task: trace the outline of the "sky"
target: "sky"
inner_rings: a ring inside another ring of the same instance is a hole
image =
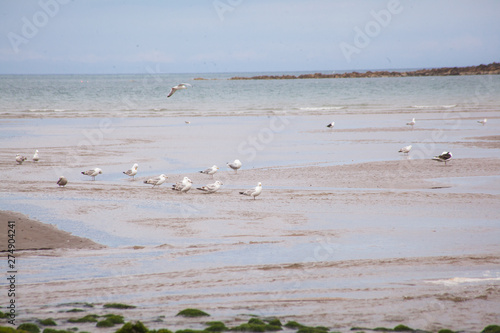
[[[500,61],[500,0],[227,0],[0,0],[0,74],[50,74],[178,73],[249,72],[284,71],[328,72],[349,70],[447,67],[477,65]]]

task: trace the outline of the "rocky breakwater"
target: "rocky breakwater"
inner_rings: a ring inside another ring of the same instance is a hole
[[[321,73],[294,75],[263,75],[248,77],[233,77],[229,80],[272,80],[276,79],[280,80],[287,79],[312,79],[335,78],[366,78],[389,77],[436,76],[469,75],[496,75],[500,74],[500,63],[496,62],[486,65],[462,67],[448,67],[428,69],[423,69],[412,71],[373,71],[359,72],[337,73],[327,74]]]

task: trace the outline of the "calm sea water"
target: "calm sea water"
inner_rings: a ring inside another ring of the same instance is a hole
[[[278,80],[228,80],[234,76],[297,74],[302,73],[237,73],[205,74],[146,74],[122,75],[0,75],[0,117],[37,117],[42,116],[57,117],[106,116],[155,116],[238,115],[268,114],[274,112],[284,112],[296,114],[405,113],[416,113],[420,110],[443,109],[450,111],[484,112],[497,110],[500,103],[500,76],[469,76],[390,78]],[[171,87],[182,82],[190,83],[192,87],[187,90],[179,91],[170,98],[166,97]],[[206,80],[195,80],[202,77]]]

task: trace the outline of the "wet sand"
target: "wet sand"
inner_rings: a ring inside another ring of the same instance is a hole
[[[496,118],[485,126],[477,126],[474,120],[461,119],[460,125],[442,121],[440,113],[428,112],[413,131],[404,125],[407,116],[337,117],[337,132],[324,129],[328,117],[220,117],[198,118],[187,126],[181,118],[136,119],[107,119],[109,127],[101,119],[29,120],[3,120],[0,126],[9,128],[11,135],[2,137],[0,167],[5,171],[0,187],[1,209],[21,212],[72,234],[48,232],[60,240],[26,247],[55,249],[23,253],[19,320],[52,317],[64,323],[64,303],[85,302],[97,304],[89,313],[106,313],[101,304],[108,302],[122,302],[139,306],[123,313],[127,319],[143,320],[149,328],[204,328],[200,321],[175,318],[177,311],[193,306],[213,314],[211,319],[237,323],[251,314],[279,317],[282,321],[295,320],[311,326],[320,325],[345,333],[352,327],[393,327],[400,323],[416,328],[434,331],[444,328],[477,333],[489,324],[497,324],[500,313],[500,213],[500,165]],[[225,183],[218,193],[204,194],[194,188],[213,182],[211,177],[197,172],[215,164],[221,168],[214,178]],[[56,250],[69,242],[69,236],[86,238],[108,247],[100,250],[83,240],[79,249]],[[28,152],[39,148],[42,160],[16,165],[12,155]],[[169,188],[185,175],[194,181],[193,189],[184,195]],[[264,192],[255,200],[237,193],[262,181]],[[153,189],[142,181],[163,172],[169,176],[166,184]],[[444,150],[453,150],[454,158],[446,166],[430,159]],[[79,172],[98,166],[105,172],[94,181]],[[137,162],[140,170],[134,181],[121,174]],[[244,165],[236,174],[224,165],[237,157]],[[397,153],[398,148],[411,143],[415,147],[408,157]],[[58,188],[55,182],[62,173],[70,180],[66,188]],[[165,316],[163,323],[157,323],[158,316]]]

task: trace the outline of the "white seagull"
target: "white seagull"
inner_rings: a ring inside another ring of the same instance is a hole
[[[483,126],[487,123],[487,119],[485,117],[484,119],[477,121],[479,123],[483,125]]]
[[[207,193],[213,193],[217,191],[223,184],[221,181],[216,181],[215,183],[206,185],[207,186],[203,186],[200,188],[196,188],[199,190],[203,191]]]
[[[188,89],[186,88],[191,87],[191,85],[187,83],[181,83],[171,88],[171,90],[167,97],[167,98],[172,96],[177,90],[184,89]]]
[[[412,145],[407,145],[409,146],[406,146],[400,149],[399,152],[401,152],[407,154],[409,153],[412,148]]]
[[[447,161],[449,161],[452,157],[452,153],[450,152],[444,152],[440,155],[432,157],[434,158],[432,159],[440,162],[444,162],[446,166]]]
[[[150,178],[150,179],[144,181],[145,184],[149,184],[153,185],[152,189],[153,188],[156,186],[160,186],[162,184],[166,181],[167,177],[165,174],[161,174],[160,176],[154,178]]]
[[[26,157],[19,154],[17,154],[16,157],[16,162],[19,164],[21,164],[26,160],[28,159]]]
[[[86,175],[92,177],[92,180],[95,180],[95,177],[100,174],[102,174],[102,170],[100,168],[96,168],[94,169],[88,170],[80,173],[84,174],[82,175]]]
[[[213,179],[213,175],[216,173],[219,168],[215,165],[213,165],[213,166],[203,171],[198,171],[201,173],[207,174],[212,176],[212,180]]]
[[[239,192],[240,194],[250,196],[254,198],[255,201],[255,197],[261,194],[262,190],[262,184],[259,182],[257,186],[254,188],[247,190],[243,192]]]
[[[237,171],[240,167],[241,169],[242,163],[237,159],[235,160],[233,160],[235,161],[231,163],[227,162],[227,166],[236,171],[234,172],[237,173]]]
[[[138,164],[134,164],[131,169],[128,170],[124,172],[122,172],[126,175],[133,177],[134,180],[135,178],[136,173],[137,175],[138,169]]]
[[[330,123],[325,127],[332,128],[335,126],[335,122],[332,122]]]
[[[416,123],[415,118],[411,118],[413,119],[409,122],[405,124],[408,125],[412,126],[412,130],[413,128],[413,127],[415,124]]]
[[[59,186],[60,187],[64,187],[67,183],[68,182],[66,178],[63,176],[62,176],[58,179],[57,183]]]
[[[188,177],[184,177],[182,181],[178,182],[172,186],[172,190],[178,191],[182,193],[188,192],[191,189],[192,185],[192,179],[191,181]]]
[[[32,159],[34,162],[38,162],[39,160],[38,150],[36,150],[34,154]]]

